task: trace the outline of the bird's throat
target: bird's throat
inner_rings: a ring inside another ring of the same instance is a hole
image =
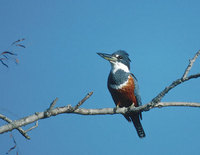
[[[111,71],[114,75],[118,70],[122,70],[127,73],[130,73],[130,71],[128,67],[124,64],[120,62],[114,62],[116,63],[111,63]]]

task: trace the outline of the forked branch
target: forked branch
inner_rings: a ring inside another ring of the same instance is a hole
[[[90,98],[93,93],[93,92],[88,93],[76,106],[72,107],[71,105],[66,105],[68,106],[54,108],[56,103],[58,99],[56,98],[50,105],[48,109],[42,112],[37,112],[29,116],[13,121],[2,115],[0,115],[0,119],[2,119],[7,122],[9,123],[0,127],[0,134],[17,129],[22,135],[28,139],[30,138],[25,134],[29,131],[38,126],[37,122],[36,125],[29,129],[25,131],[21,128],[21,127],[26,125],[37,121],[41,119],[43,119],[61,114],[69,114],[92,115],[104,115],[123,114],[131,112],[139,112],[148,111],[153,108],[158,108],[172,106],[179,106],[196,107],[200,107],[200,103],[180,102],[161,102],[161,101],[166,94],[172,89],[181,84],[187,81],[193,79],[198,78],[200,77],[200,73],[195,74],[188,76],[189,73],[193,65],[197,58],[200,54],[199,50],[195,55],[190,61],[182,77],[178,79],[173,82],[163,90],[155,97],[148,103],[139,107],[133,107],[133,106],[126,108],[121,108],[117,107],[113,108],[91,109],[87,109],[81,108],[80,107],[86,100]]]

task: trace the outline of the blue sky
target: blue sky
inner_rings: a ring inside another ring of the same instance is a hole
[[[96,54],[98,52],[112,53],[117,50],[122,49],[128,52],[132,61],[131,70],[138,79],[143,104],[147,103],[175,79],[181,77],[189,61],[200,48],[200,41],[199,37],[200,31],[199,8],[200,2],[196,0],[170,0],[166,1],[150,0],[141,1],[137,0],[118,1],[110,0],[88,0],[82,1],[78,0],[42,1],[37,0],[33,1],[17,0],[19,1],[4,0],[0,2],[0,50],[16,50],[20,62],[18,66],[9,61],[9,69],[1,65],[0,71],[1,95],[0,112],[12,119],[17,119],[46,109],[54,98],[58,97],[57,107],[69,104],[75,105],[80,100],[90,91],[94,91],[93,96],[81,107],[88,108],[94,108],[115,107],[106,85],[111,65]],[[170,108],[155,109],[144,113],[142,123],[147,136],[144,140],[138,138],[133,125],[129,123],[120,115],[106,116],[83,116],[70,114],[62,115],[39,121],[39,126],[29,133],[31,140],[26,140],[16,131],[12,132],[17,142],[19,154],[39,155],[46,154],[52,155],[56,154],[85,155],[92,154],[96,155],[109,154],[136,154],[140,155],[153,154],[167,155],[172,154],[191,154],[196,155],[200,153],[199,146],[200,132],[199,109],[195,108],[174,107]],[[174,89],[166,95],[163,101],[177,101],[200,102],[200,78],[183,84]],[[12,140],[7,133],[0,136],[0,154],[5,154],[9,148],[13,146]],[[9,45],[19,38],[26,38],[24,43],[27,48],[14,48]],[[190,73],[197,73],[200,69],[200,61],[198,59]],[[0,120],[0,125],[6,124]],[[15,150],[9,154],[16,154]]]

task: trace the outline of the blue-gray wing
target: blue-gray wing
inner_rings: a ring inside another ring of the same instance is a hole
[[[141,106],[142,105],[141,98],[139,91],[139,87],[137,79],[133,74],[131,74],[133,78],[135,86],[134,92],[138,105]]]
[[[136,98],[136,100],[138,104],[138,106],[141,106],[142,105],[141,98],[139,91],[139,87],[137,79],[134,75],[134,74],[131,73],[132,76],[134,81],[135,86],[134,93],[134,94]],[[140,119],[142,119],[142,115],[141,111],[139,115]]]

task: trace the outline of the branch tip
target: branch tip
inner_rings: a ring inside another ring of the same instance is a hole
[[[36,121],[35,125],[32,127],[24,131],[26,132],[26,133],[32,130],[37,127],[38,127],[38,121]]]
[[[199,50],[192,59],[189,59],[189,63],[186,69],[185,70],[184,75],[183,73],[182,79],[185,79],[188,75],[193,65],[197,58],[200,54],[200,50]]]
[[[52,101],[52,102],[47,110],[47,111],[51,112],[49,111],[53,111],[51,110],[55,107],[57,100],[58,102],[58,98],[56,96],[56,99]]]
[[[78,103],[74,108],[74,111],[78,109],[86,100],[90,98],[93,93],[94,92],[91,92],[89,93],[80,101]]]

